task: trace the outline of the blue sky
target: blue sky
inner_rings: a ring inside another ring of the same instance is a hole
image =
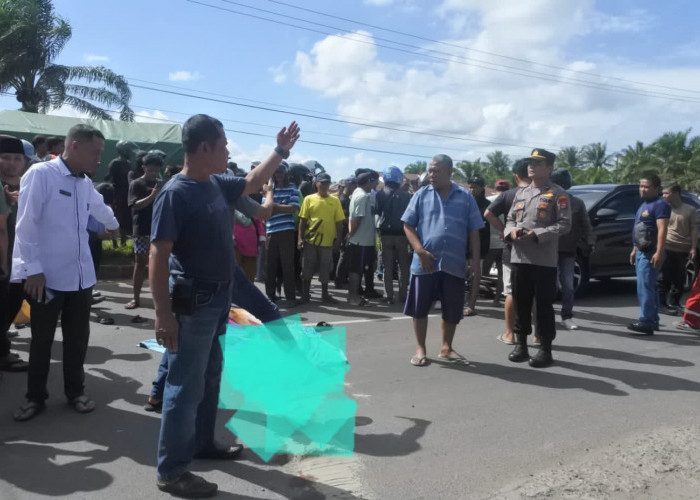
[[[73,37],[57,62],[68,64],[102,64],[127,77],[134,87],[132,104],[142,120],[157,119],[181,121],[200,111],[220,118],[228,130],[232,158],[243,165],[268,153],[277,129],[295,118],[301,123],[302,139],[291,158],[296,161],[317,159],[337,178],[363,165],[380,170],[392,164],[400,166],[444,152],[456,159],[477,159],[499,148],[516,159],[535,147],[557,148],[606,141],[611,153],[640,140],[648,143],[666,131],[693,128],[700,135],[700,34],[692,23],[700,17],[700,5],[693,1],[657,2],[653,1],[477,0],[287,0],[292,5],[350,19],[334,19],[267,0],[200,0],[205,4],[278,20],[278,24],[183,0],[99,2],[83,0],[55,0],[56,11],[73,25]],[[135,84],[283,111],[277,112],[174,95],[135,87]],[[13,98],[2,97],[0,108],[17,109]],[[366,26],[361,22],[424,38],[418,39]],[[637,94],[651,92],[673,95],[673,100]],[[572,86],[561,80],[573,78],[588,82]],[[292,16],[333,27],[327,28],[301,22]],[[253,10],[241,4],[282,14],[276,15]],[[366,127],[369,122],[400,130]],[[310,30],[293,28],[279,22],[307,26]],[[74,110],[62,109],[54,113],[74,115]]]

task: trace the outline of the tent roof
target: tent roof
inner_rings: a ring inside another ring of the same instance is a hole
[[[88,124],[100,130],[107,140],[126,140],[141,143],[150,143],[165,142],[180,145],[181,141],[181,126],[177,124],[138,123],[67,117],[7,110],[0,112],[0,131],[9,133],[54,136],[65,136],[71,127],[80,123]]]

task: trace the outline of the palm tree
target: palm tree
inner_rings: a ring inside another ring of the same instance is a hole
[[[562,149],[557,155],[556,164],[557,168],[564,168],[572,170],[582,167],[582,149],[576,146],[570,146]]]
[[[459,177],[462,177],[466,180],[478,175],[479,176],[484,177],[484,172],[488,164],[483,163],[479,157],[474,161],[462,160],[455,165],[455,170],[453,176],[460,180]]]
[[[592,143],[584,147],[582,151],[583,161],[590,167],[601,169],[611,166],[611,160],[613,156],[606,153],[607,143],[597,143]]]
[[[492,153],[488,154],[487,157],[489,163],[489,167],[494,175],[501,177],[507,175],[508,170],[510,166],[510,157],[506,154],[504,154],[501,150],[497,150]]]
[[[23,112],[42,113],[68,105],[93,118],[112,120],[109,107],[117,107],[122,121],[133,121],[134,114],[129,105],[131,94],[127,81],[121,76],[104,67],[58,65],[53,63],[71,37],[72,30],[69,24],[55,14],[51,0],[3,0],[0,4],[0,25],[7,23],[14,29],[12,36],[0,38],[0,53],[4,55],[0,61],[0,91],[14,90]]]
[[[415,174],[420,174],[424,173],[427,169],[427,161],[417,161],[407,165],[404,169],[404,173]]]

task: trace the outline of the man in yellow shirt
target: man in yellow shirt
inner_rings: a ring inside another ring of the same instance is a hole
[[[338,302],[328,293],[328,284],[332,259],[332,251],[334,246],[339,246],[339,239],[342,232],[342,223],[345,217],[341,204],[338,198],[329,195],[329,189],[331,181],[330,175],[324,172],[316,176],[315,181],[317,192],[304,198],[299,214],[298,245],[302,252],[302,295],[300,303],[307,303],[310,299],[310,284],[313,275],[317,270],[322,287],[322,302],[334,304]]]

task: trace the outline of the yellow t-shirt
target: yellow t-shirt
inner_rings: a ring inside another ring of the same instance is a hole
[[[336,223],[344,220],[345,218],[339,199],[333,196],[322,197],[316,193],[304,198],[301,208],[299,212],[299,217],[306,219],[306,225],[304,237],[304,241],[318,246],[327,247],[331,247],[336,236]]]

